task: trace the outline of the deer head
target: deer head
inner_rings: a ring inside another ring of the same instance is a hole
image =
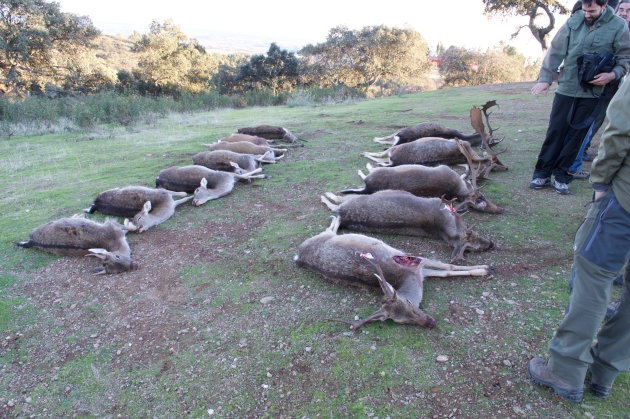
[[[371,322],[382,321],[391,318],[395,323],[417,325],[431,329],[436,325],[436,320],[427,315],[421,310],[410,303],[411,302],[399,294],[387,281],[379,264],[370,253],[360,254],[361,258],[369,263],[374,269],[377,278],[384,295],[381,302],[382,304],[380,309],[364,319],[355,321],[349,321],[337,319],[328,319],[326,320],[349,324],[351,330],[356,330],[363,325]],[[419,264],[422,261],[418,258],[403,257],[403,260],[396,260],[397,263],[415,263]]]
[[[469,194],[465,201],[456,207],[457,211],[467,208],[471,206],[477,211],[495,214],[501,214],[504,210],[487,199],[480,191],[481,187],[477,187],[477,178],[479,177],[481,162],[476,168],[472,160],[472,157],[466,148],[463,144],[462,140],[457,140],[458,147],[467,160],[469,171],[471,175],[471,181],[469,182],[462,178],[466,184],[469,191]]]
[[[103,266],[92,271],[92,273],[97,275],[106,274],[115,274],[132,270],[135,270],[139,268],[139,264],[131,259],[131,258],[117,253],[113,253],[101,248],[93,248],[88,250],[92,253],[85,255],[96,257],[102,260],[101,261]]]

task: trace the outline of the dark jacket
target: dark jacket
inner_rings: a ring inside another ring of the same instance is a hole
[[[571,16],[554,37],[543,62],[538,81],[552,83],[554,75],[564,59],[564,68],[558,79],[557,93],[573,97],[593,97],[590,91],[585,92],[579,87],[577,58],[586,53],[599,52],[604,54],[609,52],[613,52],[617,61],[613,70],[617,81],[627,73],[630,62],[630,37],[625,20],[615,15],[613,9],[608,6],[594,24],[591,30],[584,20],[583,12],[579,11]],[[593,93],[597,94],[601,92],[602,88],[595,86]]]

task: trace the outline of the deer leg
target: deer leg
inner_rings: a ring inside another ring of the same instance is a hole
[[[325,196],[321,196],[320,199],[320,201],[326,205],[330,210],[334,212],[338,212],[339,209],[339,205],[336,205],[329,201]]]
[[[361,178],[363,180],[368,176],[364,174],[360,168],[358,171],[358,174]]]
[[[327,191],[324,195],[330,200],[337,204],[340,204],[345,201],[345,200],[349,198],[346,196],[338,196],[332,193],[328,192]]]
[[[331,225],[328,227],[326,231],[328,231],[334,234],[336,234],[340,224],[339,218],[333,215]]]
[[[367,157],[382,157],[388,154],[389,150],[384,150],[386,151],[378,152],[365,152],[361,153],[362,156]]]
[[[389,158],[376,158],[371,156],[367,156],[367,154],[365,157],[377,163],[379,163],[379,165],[389,165],[390,163],[390,162]]]
[[[491,265],[481,265],[465,266],[449,264],[431,259],[421,258],[423,266],[445,270],[452,271],[460,270],[483,269],[490,269]]]
[[[176,192],[164,189],[166,191],[167,191],[170,196],[184,196],[189,195],[185,192]]]
[[[175,207],[176,207],[184,203],[189,201],[194,198],[194,195],[191,195],[189,196],[175,201]]]
[[[378,143],[385,144],[394,144],[396,135],[389,135],[391,136],[381,137],[377,137],[373,139],[373,141]]]
[[[492,275],[492,269],[476,268],[477,269],[461,270],[453,271],[441,270],[437,270],[423,269],[422,273],[426,277],[440,277],[463,276],[485,276]]]

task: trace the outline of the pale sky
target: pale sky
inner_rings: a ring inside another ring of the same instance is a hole
[[[310,2],[291,0],[240,0],[234,1],[164,0],[57,0],[63,12],[90,16],[94,25],[105,33],[128,35],[135,30],[141,33],[148,32],[150,22],[155,19],[163,21],[171,17],[187,36],[200,38],[199,33],[221,31],[243,36],[252,35],[266,37],[283,47],[283,40],[293,40],[301,46],[323,42],[330,28],[343,24],[353,29],[382,24],[392,27],[402,27],[407,24],[420,33],[434,49],[439,40],[447,47],[451,45],[485,48],[496,45],[502,40],[515,46],[521,53],[535,58],[541,56],[540,45],[532,36],[528,29],[524,28],[518,38],[510,41],[510,36],[518,25],[526,25],[527,19],[522,17],[505,20],[496,17],[490,20],[483,15],[483,4],[481,0],[452,0],[447,2],[434,0],[381,0],[317,0]],[[564,23],[566,16],[557,16],[556,28]],[[564,5],[571,7],[574,0],[563,0]],[[116,31],[106,29],[118,27]]]

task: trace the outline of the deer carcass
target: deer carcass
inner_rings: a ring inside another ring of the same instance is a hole
[[[266,146],[260,146],[244,141],[231,143],[225,142],[219,142],[211,144],[202,144],[202,146],[209,147],[209,151],[222,150],[229,150],[240,154],[263,155],[268,152],[275,156],[275,160],[282,158],[286,149],[273,148]]]
[[[235,182],[240,179],[264,178],[266,175],[255,175],[263,170],[259,168],[242,175],[228,172],[211,170],[203,166],[195,165],[181,167],[173,167],[160,171],[156,179],[156,187],[164,188],[173,191],[177,191],[193,193],[193,206],[199,206],[210,200],[217,199],[232,192]]]
[[[414,141],[421,138],[430,137],[437,137],[447,139],[460,139],[466,141],[472,146],[476,147],[482,145],[482,139],[480,133],[468,134],[464,134],[457,130],[448,128],[440,124],[428,122],[424,122],[411,127],[407,127],[395,133],[385,137],[380,137],[374,138],[374,142],[385,144],[398,145]]]
[[[209,151],[201,152],[192,157],[193,164],[206,167],[213,170],[232,172],[241,175],[255,170],[259,167],[259,163],[275,163],[275,160],[271,152],[257,156],[245,154],[241,154],[226,150],[217,150],[215,151]]]
[[[367,318],[356,321],[349,321],[334,319],[326,320],[342,322],[350,325],[350,330],[355,330],[367,323],[386,320],[390,318],[396,323],[417,325],[432,329],[437,324],[434,319],[418,308],[423,296],[423,282],[425,276],[483,276],[492,274],[492,267],[486,265],[465,267],[446,264],[428,259],[406,255],[405,253],[389,246],[380,240],[359,234],[337,235],[338,221],[335,217],[330,227],[322,233],[303,242],[299,247],[295,260],[297,265],[314,271],[331,280],[345,284],[373,288],[380,288],[384,294],[381,308]],[[427,270],[423,266],[437,268],[443,270]]]
[[[441,164],[447,165],[466,164],[469,158],[477,165],[483,164],[483,169],[478,172],[486,179],[490,171],[504,171],[509,169],[499,161],[497,156],[505,151],[494,153],[489,143],[496,144],[500,143],[492,141],[492,129],[489,124],[487,109],[497,103],[493,101],[485,104],[481,109],[474,106],[471,108],[470,115],[471,124],[481,138],[485,153],[483,157],[479,157],[472,149],[469,143],[458,139],[446,139],[435,137],[426,137],[407,143],[394,146],[382,152],[374,153],[365,152],[361,154],[383,166],[397,166],[405,164],[419,164],[429,166],[435,166]],[[482,111],[488,124],[489,132],[485,132],[482,116]],[[465,149],[468,158],[461,150]]]
[[[244,134],[252,135],[264,138],[270,140],[281,140],[285,142],[295,143],[297,139],[290,131],[283,127],[266,125],[259,126],[238,129],[237,133]]]
[[[61,256],[95,256],[102,260],[102,267],[92,272],[96,274],[113,274],[138,269],[139,264],[131,259],[131,252],[125,236],[127,231],[134,230],[134,226],[130,226],[127,219],[123,225],[111,220],[100,223],[76,216],[71,218],[63,218],[40,226],[30,232],[28,241],[14,243],[20,247],[27,248],[32,247]]]
[[[434,137],[427,137],[403,144],[391,147],[386,151],[378,153],[373,153],[365,152],[360,155],[368,158],[373,161],[377,162],[381,166],[395,166],[417,164],[428,166],[467,164],[467,157],[462,153],[459,145],[460,141],[470,154],[471,158],[474,163],[488,165],[493,161],[491,156],[479,157],[472,149],[469,143],[456,139],[446,139]]]
[[[175,192],[162,189],[155,189],[138,186],[129,186],[129,187],[110,189],[99,194],[92,205],[84,211],[87,213],[93,213],[97,211],[103,214],[125,217],[133,217],[133,225],[137,227],[137,232],[141,233],[152,227],[162,223],[171,217],[174,213],[176,207],[194,198],[192,196],[174,201],[173,196],[186,196],[186,192]]]
[[[391,135],[384,137],[373,138],[375,142],[385,144],[398,145],[414,141],[421,138],[430,137],[438,137],[446,139],[460,139],[466,141],[473,147],[484,146],[481,134],[477,131],[473,134],[464,134],[457,130],[453,129],[447,128],[440,124],[428,122],[424,122],[413,126],[404,128]],[[482,108],[487,119],[488,115],[486,111],[491,107],[499,105],[494,101],[488,101]],[[490,144],[494,144],[493,138],[489,138]]]
[[[219,142],[240,142],[242,141],[249,142],[256,145],[263,146],[271,146],[265,138],[252,135],[237,133],[238,134],[233,134],[227,137],[220,139]]]
[[[368,164],[369,175],[365,175],[360,169],[358,173],[364,181],[365,187],[358,189],[346,189],[339,192],[345,194],[370,194],[383,190],[403,190],[420,197],[444,197],[449,200],[456,198],[461,202],[456,208],[457,211],[468,208],[472,208],[478,211],[495,214],[503,213],[503,209],[490,201],[482,194],[477,186],[477,170],[474,164],[469,160],[470,170],[472,174],[470,183],[456,172],[447,166],[429,167],[421,165],[403,165],[392,167],[385,167],[375,168]],[[462,153],[467,154],[466,150],[462,147]]]
[[[453,209],[450,201],[438,198],[422,198],[405,191],[393,190],[383,190],[370,195],[360,195],[338,196],[328,193],[321,197],[321,202],[338,215],[340,227],[363,231],[415,236],[433,238],[442,240],[452,247],[451,262],[462,259],[464,252],[468,249],[479,251],[485,251],[493,248],[493,241],[483,237],[468,227],[462,216]]]

